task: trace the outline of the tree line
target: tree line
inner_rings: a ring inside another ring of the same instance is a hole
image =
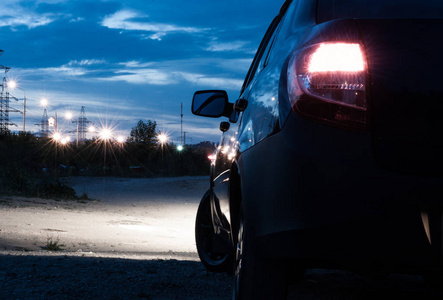
[[[184,151],[178,151],[174,145],[168,142],[160,144],[157,138],[158,134],[156,122],[149,120],[145,122],[141,119],[132,130],[126,142],[122,143],[97,137],[80,144],[72,143],[64,145],[50,138],[41,138],[29,133],[24,133],[0,135],[0,191],[12,190],[17,191],[24,191],[29,190],[31,186],[35,186],[37,190],[42,186],[48,185],[57,188],[63,189],[59,179],[65,176],[110,176],[133,177],[158,177],[208,175],[210,166],[208,155],[214,151],[216,144],[209,142],[204,142],[194,145],[185,145]]]

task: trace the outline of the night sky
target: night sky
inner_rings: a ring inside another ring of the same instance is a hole
[[[86,118],[99,126],[113,126],[116,134],[128,135],[139,119],[156,121],[159,129],[167,133],[174,142],[180,141],[180,102],[184,107],[184,128],[189,143],[197,143],[204,140],[218,141],[220,133],[217,128],[221,119],[210,119],[193,116],[189,110],[194,91],[205,89],[227,89],[231,101],[236,101],[244,78],[257,48],[268,26],[277,13],[284,1],[267,0],[233,1],[198,0],[188,1],[164,0],[125,1],[101,0],[86,1],[58,0],[24,1],[3,0],[0,12],[0,47],[4,52],[0,59],[0,64],[12,68],[6,75],[8,80],[16,80],[20,88],[8,91],[21,100],[26,92],[27,108],[26,131],[38,131],[43,112],[39,102],[42,97],[49,99],[48,116],[58,115],[59,129],[67,133],[75,129],[75,124],[62,118],[68,110],[78,118],[81,106],[85,106]],[[22,130],[22,115],[11,113],[10,118],[19,127],[9,127],[13,131]],[[11,106],[21,110],[23,101],[13,102]]]

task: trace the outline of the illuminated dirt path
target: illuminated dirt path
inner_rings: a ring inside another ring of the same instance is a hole
[[[78,177],[69,180],[70,184],[77,190],[77,194],[87,193],[88,197],[96,200],[85,203],[74,201],[59,201],[24,198],[4,198],[0,213],[0,249],[10,250],[11,249],[38,250],[45,246],[49,237],[60,242],[66,251],[101,252],[119,252],[145,254],[173,253],[196,257],[194,237],[194,223],[198,204],[208,185],[208,177],[193,177],[150,179],[102,178],[90,178]]]

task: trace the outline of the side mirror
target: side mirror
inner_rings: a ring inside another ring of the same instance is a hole
[[[192,103],[192,113],[196,115],[207,117],[217,118],[223,116],[229,117],[231,114],[233,109],[231,104],[228,101],[228,96],[226,91],[218,90],[204,90],[202,91],[197,91],[194,95]]]

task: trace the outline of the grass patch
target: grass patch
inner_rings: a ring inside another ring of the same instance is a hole
[[[65,245],[60,243],[60,240],[58,236],[54,241],[54,238],[52,236],[48,236],[47,239],[47,241],[45,247],[42,247],[46,250],[51,251],[61,251],[65,249],[61,248],[65,246]]]

